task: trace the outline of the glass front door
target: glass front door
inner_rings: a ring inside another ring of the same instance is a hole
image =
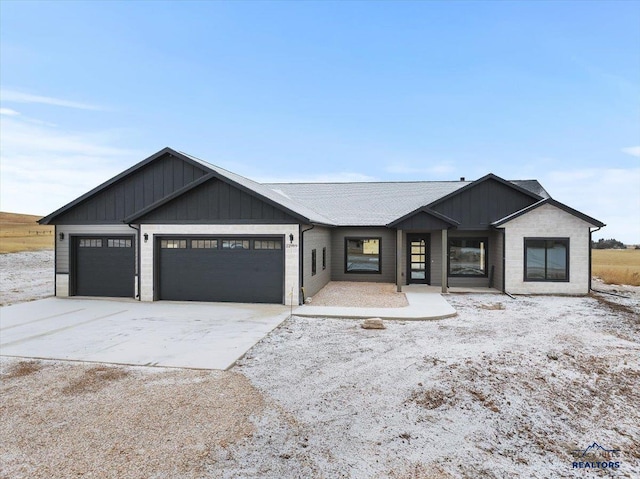
[[[412,234],[407,236],[408,250],[408,283],[419,283],[430,284],[429,255],[429,235],[418,235]]]

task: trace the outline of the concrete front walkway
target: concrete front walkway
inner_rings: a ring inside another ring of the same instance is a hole
[[[0,311],[0,354],[7,356],[102,362],[121,364],[212,369],[226,369],[256,343],[288,317],[289,308],[281,305],[175,302],[142,303],[132,300],[81,299],[47,298],[43,300],[2,307]]]
[[[409,306],[397,308],[365,308],[303,305],[294,310],[294,315],[305,317],[327,317],[361,319],[376,317],[393,320],[428,320],[441,319],[458,315],[455,309],[445,300],[443,296],[431,289],[414,289],[408,292],[403,287]]]

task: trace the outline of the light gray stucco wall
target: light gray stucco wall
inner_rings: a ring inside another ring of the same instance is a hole
[[[331,279],[332,264],[331,260],[332,256],[331,251],[331,229],[317,226],[303,233],[303,239],[304,243],[303,252],[303,286],[306,298],[314,295],[324,287]],[[312,250],[316,249],[317,257],[317,270],[315,275],[312,275]],[[326,248],[326,269],[322,269],[322,254],[323,248]],[[303,230],[310,228],[306,225]]]

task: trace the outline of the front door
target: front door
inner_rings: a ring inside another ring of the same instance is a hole
[[[430,246],[430,234],[407,234],[408,252],[408,257],[407,262],[408,270],[407,274],[408,278],[408,284],[417,283],[426,284],[430,284],[429,252]]]

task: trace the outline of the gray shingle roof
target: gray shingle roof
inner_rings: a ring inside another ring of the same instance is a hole
[[[246,188],[248,188],[265,197],[295,212],[308,219],[313,223],[332,225],[336,224],[331,219],[306,205],[302,202],[295,201],[284,196],[275,191],[266,185],[259,183],[195,157],[183,152],[179,153],[197,162],[207,169],[215,172]]]
[[[368,182],[346,183],[273,183],[264,185],[279,193],[284,198],[293,200],[314,210],[320,211],[337,225],[346,226],[375,226],[386,225],[412,211],[429,204],[473,182],[469,181],[423,181],[419,182]],[[517,185],[541,196],[548,197],[547,193],[536,180],[511,181]]]

